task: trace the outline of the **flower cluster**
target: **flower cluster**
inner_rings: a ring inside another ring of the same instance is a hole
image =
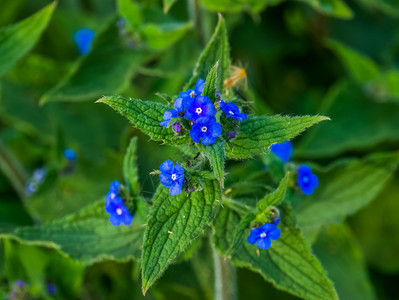
[[[248,243],[252,244],[252,245],[256,243],[257,247],[261,248],[262,249],[267,249],[271,247],[271,240],[278,240],[281,234],[281,232],[279,228],[277,228],[275,224],[266,223],[259,227],[255,228],[250,231],[250,234],[247,239]]]
[[[161,164],[160,169],[161,173],[159,175],[160,180],[161,184],[168,188],[169,188],[169,194],[172,195],[176,195],[182,192],[182,188],[184,177],[184,171],[183,167],[176,162],[175,166],[171,160],[167,160]]]
[[[298,186],[299,186],[304,194],[307,195],[313,194],[315,189],[318,187],[318,177],[314,174],[313,174],[312,170],[309,166],[305,165],[301,165],[298,169],[297,182]]]
[[[25,187],[25,192],[27,196],[29,196],[33,194],[38,190],[39,186],[43,183],[47,173],[47,168],[43,167],[43,168],[36,169],[33,173],[32,176],[27,183]]]
[[[124,225],[129,226],[132,222],[133,218],[128,209],[123,203],[123,199],[119,195],[119,189],[120,183],[116,180],[111,183],[109,192],[105,198],[105,208],[106,212],[110,214],[109,221],[110,219],[111,224],[115,226],[119,226],[123,223]]]
[[[168,127],[171,120],[175,118],[182,117],[193,122],[190,131],[190,138],[196,143],[200,142],[204,145],[209,145],[216,142],[216,138],[220,136],[222,132],[222,127],[217,121],[215,115],[216,111],[215,106],[207,96],[201,95],[205,84],[204,80],[200,78],[197,81],[194,89],[190,89],[184,92],[179,93],[179,98],[176,98],[174,102],[174,109],[165,111],[163,118],[165,120],[160,122],[160,126]],[[220,108],[225,114],[227,118],[232,118],[241,122],[248,117],[246,114],[240,112],[238,107],[233,102],[226,103],[222,100],[220,100]],[[174,132],[180,132],[182,128],[180,124],[174,122],[173,126]],[[220,93],[217,93],[217,98],[220,98]]]

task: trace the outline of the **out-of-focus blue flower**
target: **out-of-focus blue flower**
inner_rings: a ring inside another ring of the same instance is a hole
[[[192,121],[195,121],[201,117],[214,116],[215,112],[215,110],[214,106],[209,98],[205,96],[197,96],[199,97],[185,99],[185,107],[186,109],[185,114],[185,118]]]
[[[252,245],[256,243],[257,247],[261,248],[262,249],[267,249],[271,247],[271,240],[278,240],[281,234],[281,231],[273,224],[272,224],[267,223],[259,227],[252,229],[247,239],[248,243],[252,244]]]
[[[43,182],[45,177],[47,173],[47,170],[44,166],[43,168],[41,168],[34,170],[32,177],[32,181],[33,181],[38,184],[44,183]]]
[[[73,36],[74,41],[77,46],[78,51],[80,55],[86,55],[90,52],[91,46],[91,44],[95,36],[95,32],[92,29],[88,28],[82,28],[75,31],[75,32]]]
[[[17,288],[21,288],[25,286],[25,282],[22,280],[16,280],[14,284],[15,287]]]
[[[50,295],[55,295],[57,292],[57,286],[54,284],[51,283],[47,284],[47,293]]]
[[[220,124],[216,122],[216,118],[212,116],[213,117],[203,117],[198,119],[194,122],[190,131],[190,135],[192,140],[197,143],[201,141],[201,144],[205,145],[209,145],[215,143],[217,137],[221,135],[222,129]]]
[[[271,145],[270,149],[273,154],[280,158],[281,161],[285,163],[289,162],[290,159],[293,153],[293,146],[291,142],[289,141],[285,141],[287,142],[279,143],[275,143]]]
[[[109,192],[105,198],[105,208],[106,212],[110,214],[110,218],[109,219],[112,225],[119,226],[123,223],[124,225],[129,226],[132,222],[133,218],[130,214],[128,209],[124,206],[122,198],[118,196],[119,188],[120,183],[116,180],[111,183]]]
[[[66,159],[70,161],[75,161],[77,159],[77,155],[76,155],[75,151],[69,148],[65,148],[67,149],[64,149],[63,154]]]
[[[176,195],[181,193],[182,192],[182,188],[184,177],[184,171],[183,167],[176,162],[176,166],[171,160],[167,160],[161,164],[160,169],[161,173],[159,175],[160,180],[161,184],[168,188],[169,188],[169,194],[172,195]]]
[[[188,89],[187,91],[179,93],[179,97],[184,98],[194,98],[202,93],[204,86],[205,83],[203,79],[199,78],[197,81],[194,89]]]
[[[276,225],[277,226],[280,222],[280,217],[276,217],[273,222],[275,226]]]
[[[313,175],[312,170],[309,166],[305,165],[301,165],[298,169],[297,179],[297,183],[300,188],[305,195],[309,195],[314,193],[314,191],[318,186],[318,178],[314,173]]]
[[[235,137],[235,135],[236,135],[234,131],[230,132],[228,132],[228,134],[231,139]]]
[[[240,122],[241,122],[247,118],[247,114],[243,113],[241,113],[237,105],[232,102],[225,103],[223,100],[220,103],[220,109],[225,113],[228,118],[232,118],[237,120]]]
[[[163,118],[165,120],[158,123],[162,126],[166,127],[168,126],[171,119],[174,118],[179,117],[179,113],[183,112],[184,110],[183,98],[176,98],[174,104],[174,109],[165,111]]]

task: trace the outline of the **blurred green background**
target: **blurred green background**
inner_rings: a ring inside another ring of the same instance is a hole
[[[312,129],[294,140],[296,160],[313,161],[323,166],[339,159],[360,158],[373,152],[396,151],[399,147],[399,1],[391,0],[304,0],[300,1],[264,0],[218,0],[136,1],[140,14],[131,11],[130,22],[117,21],[127,17],[128,11],[112,0],[60,0],[38,42],[0,76],[0,235],[20,226],[48,222],[75,212],[81,208],[104,197],[111,181],[121,178],[122,159],[131,136],[139,136],[138,158],[141,190],[144,196],[151,196],[157,184],[149,172],[158,168],[162,161],[174,157],[175,149],[157,144],[131,127],[126,120],[104,105],[94,103],[100,96],[119,94],[140,99],[162,101],[162,94],[176,95],[190,76],[198,56],[211,35],[217,21],[217,12],[221,12],[226,20],[233,64],[247,69],[247,84],[238,86],[236,91],[251,102],[251,112],[258,114],[321,114],[329,116],[332,121]],[[399,209],[399,172],[373,202],[351,217],[345,224],[324,229],[312,248],[339,289],[341,299],[399,299],[399,222],[396,214]],[[0,239],[0,296],[7,297],[16,279],[24,279],[39,298],[76,299],[141,299],[139,266],[136,262],[104,261],[85,267],[57,251]],[[212,265],[207,259],[210,245],[204,243],[191,261],[183,259],[170,268],[144,299],[212,299]],[[242,268],[238,274],[239,299],[289,299],[294,297],[274,289],[258,275]],[[20,22],[52,2],[42,0],[0,0],[0,27]],[[80,55],[72,37],[79,28],[90,28],[97,33],[88,56]],[[367,285],[364,289],[366,296],[345,290],[354,278],[350,278],[335,265],[350,264]],[[33,195],[26,196],[25,186],[35,169],[47,168],[48,176]],[[72,171],[62,153],[65,148],[73,149],[78,157]],[[49,282],[56,284],[58,289],[55,297],[43,292]],[[5,40],[7,30],[0,32],[0,42]],[[336,243],[331,244],[327,236],[336,236]]]

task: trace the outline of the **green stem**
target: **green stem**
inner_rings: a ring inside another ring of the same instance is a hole
[[[199,41],[202,47],[205,47],[206,43],[205,41],[205,37],[201,14],[199,2],[198,0],[189,0],[187,1],[189,17],[193,22],[196,30],[196,34]]]
[[[23,169],[18,160],[12,155],[0,140],[0,168],[9,180],[12,185],[17,193],[24,201],[25,197],[25,183],[27,179],[26,174]]]
[[[236,275],[236,269],[234,265],[232,265],[229,259],[221,257],[213,245],[212,246],[214,262],[214,300],[237,300]]]

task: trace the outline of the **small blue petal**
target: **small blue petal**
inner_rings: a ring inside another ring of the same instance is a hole
[[[174,181],[172,185],[169,189],[169,194],[172,195],[176,195],[181,193],[182,191],[182,186],[178,183],[180,182]]]
[[[165,173],[161,173],[160,175],[159,173],[159,177],[161,184],[168,188],[172,186],[173,181],[170,174]]]
[[[112,225],[116,226],[120,226],[122,223],[122,217],[119,215],[115,213],[114,213],[110,215],[109,219]]]
[[[180,164],[179,165],[177,161],[176,164],[174,168],[174,170],[175,174],[180,175],[184,173],[184,169]]]
[[[287,142],[279,143],[280,144],[276,143],[271,145],[270,149],[273,154],[280,158],[280,160],[286,163],[289,161],[293,153],[293,146],[291,142],[289,141],[285,141]]]
[[[79,54],[82,55],[86,55],[90,52],[91,46],[91,44],[95,36],[95,32],[91,29],[87,28],[81,28],[74,33],[73,38],[74,41],[77,46]]]
[[[258,239],[256,243],[257,246],[262,249],[267,249],[271,247],[271,242],[270,238],[266,237],[264,238]]]
[[[279,228],[275,228],[275,229],[268,232],[268,237],[272,240],[279,240],[277,239],[281,236],[281,232]]]
[[[168,161],[163,162],[160,167],[160,171],[163,173],[166,173],[171,175],[173,171],[174,167],[174,163],[170,160],[166,160]]]
[[[67,148],[65,150],[64,148],[63,154],[66,159],[71,161],[75,161],[77,158],[77,156],[74,150]]]
[[[199,78],[197,81],[194,89],[196,94],[197,95],[201,94],[203,90],[204,86],[205,83],[203,79]]]
[[[110,186],[110,190],[111,192],[118,193],[119,186],[119,182],[116,180],[112,182]]]
[[[254,233],[252,233],[252,230],[251,232],[247,239],[248,243],[253,244],[251,245],[255,244],[255,243],[259,237],[258,234]]]

